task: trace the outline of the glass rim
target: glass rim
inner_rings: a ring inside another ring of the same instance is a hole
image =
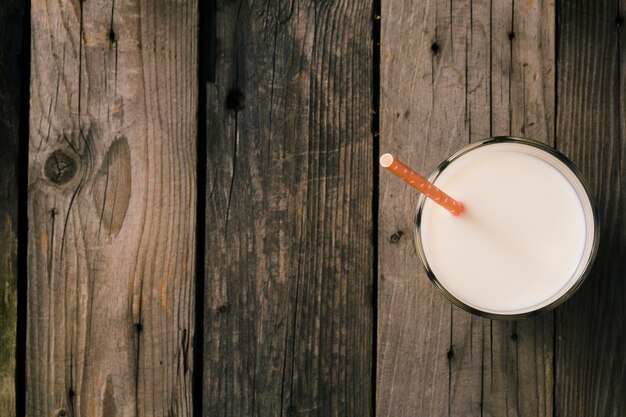
[[[417,204],[416,213],[414,219],[414,241],[420,262],[430,281],[443,295],[446,299],[465,311],[484,318],[503,320],[513,320],[532,317],[553,309],[571,297],[587,278],[593,266],[597,253],[600,235],[600,223],[596,204],[586,180],[580,171],[569,158],[557,150],[543,143],[533,139],[509,136],[497,136],[484,139],[470,144],[455,152],[443,161],[428,178],[429,182],[434,182],[450,164],[462,156],[476,149],[486,146],[501,143],[509,143],[520,144],[537,148],[549,154],[554,157],[572,172],[582,187],[591,207],[591,216],[594,222],[593,227],[594,234],[591,249],[581,274],[573,285],[563,294],[551,302],[536,309],[525,312],[512,314],[501,314],[480,310],[460,300],[446,289],[439,281],[427,261],[421,240],[421,217],[423,208],[427,199],[425,195],[420,194]]]

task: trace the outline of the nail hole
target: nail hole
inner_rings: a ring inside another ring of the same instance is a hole
[[[518,339],[518,334],[515,332],[513,332],[511,336],[511,338],[514,342],[515,341]]]
[[[112,28],[111,28],[108,34],[109,40],[112,43],[116,41],[116,34]]]
[[[621,26],[624,24],[624,17],[620,15],[616,17],[615,22],[616,26],[620,27]]]
[[[390,236],[390,243],[395,244],[397,244],[400,240],[404,234],[402,230],[401,232],[400,230]]]
[[[513,32],[509,32],[508,34],[508,38],[509,40],[513,40],[515,37],[515,33]]]
[[[227,304],[223,304],[218,308],[218,312],[221,314],[223,314],[227,312],[229,308]]]
[[[454,357],[454,352],[453,348],[449,348],[451,349],[447,352],[447,356],[448,360],[452,360]]]
[[[135,331],[137,332],[141,332],[143,328],[143,327],[141,323],[135,323],[134,326]]]
[[[228,108],[235,111],[239,111],[245,108],[245,97],[241,91],[237,89],[234,89],[229,92],[226,102]]]
[[[440,49],[440,47],[437,43],[433,43],[431,46],[431,51],[436,55],[437,55]]]

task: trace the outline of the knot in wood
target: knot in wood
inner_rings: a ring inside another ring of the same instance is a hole
[[[49,180],[58,185],[64,184],[70,181],[75,175],[77,171],[77,164],[75,160],[62,150],[56,150],[47,159],[44,166],[44,173]]]
[[[235,89],[230,91],[227,97],[226,103],[228,108],[237,112],[245,108],[245,97],[239,89]]]
[[[223,304],[225,305],[221,305],[218,309],[218,313],[223,314],[227,312],[229,308],[227,304]]]

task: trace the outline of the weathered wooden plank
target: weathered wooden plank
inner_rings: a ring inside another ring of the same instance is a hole
[[[626,412],[626,399],[624,392],[626,373],[626,324],[624,270],[626,227],[623,216],[626,208],[624,151],[626,147],[625,102],[625,44],[623,17],[626,10],[623,2],[607,1],[588,2],[571,0],[560,2],[559,31],[557,133],[557,147],[572,157],[587,178],[598,205],[601,222],[601,240],[594,270],[578,293],[556,313],[556,416],[598,415],[605,416],[623,416]]]
[[[555,58],[555,5],[552,0],[542,1],[524,1],[492,2],[491,10],[492,18],[491,42],[492,46],[491,85],[491,136],[509,135],[533,138],[554,146]],[[485,338],[483,342],[483,416],[500,416],[505,414],[511,416],[553,416],[553,313],[547,313],[539,317],[510,323],[493,321],[485,325]]]
[[[464,69],[463,85],[455,88],[461,96],[452,100],[459,100],[465,114],[464,144],[491,136],[491,76],[491,50],[489,46],[492,41],[492,6],[488,1],[459,3],[452,5],[453,18],[448,29],[456,40],[453,44],[459,67]],[[484,321],[454,306],[450,323],[449,384],[449,416],[461,416],[465,417],[482,415],[482,404],[491,397],[491,393],[485,394],[482,382],[485,362],[484,354]],[[440,111],[449,108],[449,104],[444,102]],[[448,49],[444,47],[442,54]]]
[[[382,20],[381,151],[396,152],[422,172],[428,173],[451,152],[472,141],[495,135],[522,135],[553,143],[554,71],[554,4],[550,2],[514,2],[462,1],[424,3],[408,1],[383,3]],[[502,323],[479,319],[449,305],[433,288],[419,268],[412,238],[412,224],[416,196],[406,186],[382,174],[380,183],[381,195],[378,370],[377,403],[378,413],[385,416],[436,415],[552,415],[552,315],[517,323]]]
[[[128,1],[96,0],[84,2],[36,0],[32,2],[32,53],[28,199],[28,306],[26,411],[28,415],[67,416],[90,415],[191,416],[191,379],[194,318],[193,296],[197,80],[197,1]]]
[[[447,415],[448,409],[450,364],[447,357],[450,346],[451,308],[429,282],[419,266],[413,243],[413,217],[416,199],[414,193],[402,183],[381,173],[380,184],[379,268],[377,376],[376,403],[378,416]],[[450,30],[440,32],[436,29],[441,17],[449,16],[443,4],[407,0],[382,3],[381,22],[381,152],[395,152],[417,169],[426,173],[432,171],[441,159],[465,143],[464,111],[459,114],[457,104],[464,108],[463,91],[459,93],[454,87],[462,85],[464,72],[450,63],[452,56]],[[450,113],[434,112],[433,108],[445,100],[448,92],[455,95]],[[449,118],[450,122],[447,126],[442,120]]]
[[[372,62],[371,47],[371,2],[220,1],[217,5],[215,82],[208,84],[207,103],[208,135],[204,387],[204,415],[219,416],[367,416],[372,414],[371,378],[373,309],[371,299],[373,272],[372,222],[372,183],[371,84]]]
[[[17,291],[17,252],[18,230],[18,142],[20,88],[22,81],[18,60],[20,52],[22,19],[24,3],[18,0],[11,0],[0,3],[0,417],[14,417],[16,412],[16,391],[15,387],[16,355]]]

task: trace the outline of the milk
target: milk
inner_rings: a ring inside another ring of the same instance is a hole
[[[546,306],[562,296],[579,281],[591,256],[594,236],[594,222],[592,206],[580,181],[560,160],[540,149],[522,144],[505,142],[479,147],[461,156],[445,168],[433,183],[465,205],[465,212],[457,218],[430,200],[425,201],[421,215],[418,244],[422,244],[424,260],[436,279],[451,295],[472,308],[496,315],[514,315],[526,313]]]

